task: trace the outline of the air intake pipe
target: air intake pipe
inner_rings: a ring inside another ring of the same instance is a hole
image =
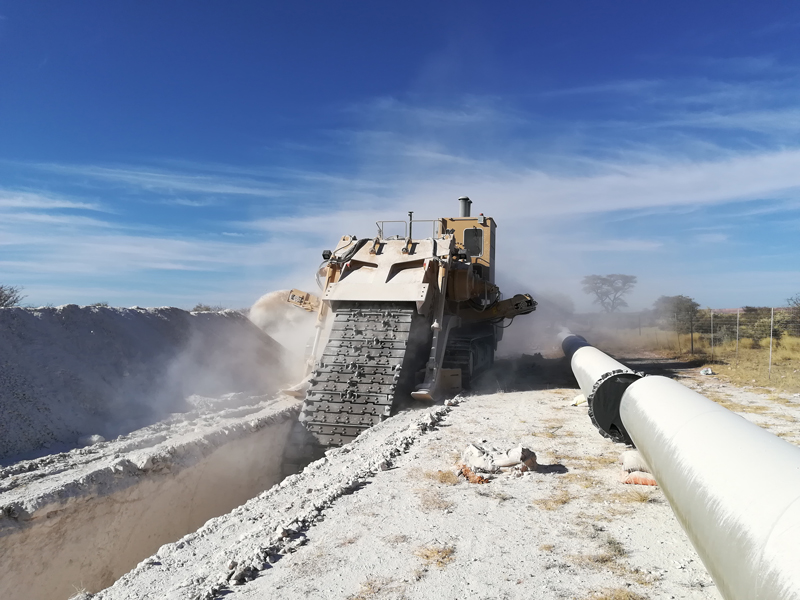
[[[607,401],[616,399],[621,431],[632,440],[648,464],[679,521],[725,600],[800,600],[800,449],[673,380],[658,375],[634,379],[618,394],[613,390]],[[624,366],[586,343],[586,339],[566,333],[561,336],[562,347],[569,358],[581,388],[599,371],[614,365]],[[600,377],[592,386],[599,389],[603,384]]]
[[[458,199],[460,203],[460,217],[470,217],[471,213],[471,206],[472,202],[469,198],[465,196]]]

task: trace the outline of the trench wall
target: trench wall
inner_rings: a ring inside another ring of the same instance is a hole
[[[286,410],[260,428],[251,424],[247,433],[222,445],[187,465],[162,464],[158,471],[146,470],[137,475],[126,476],[116,490],[103,494],[65,494],[62,504],[48,500],[46,508],[32,512],[27,519],[9,525],[9,518],[0,532],[0,598],[11,600],[65,600],[80,591],[96,592],[113,584],[116,579],[156,552],[163,544],[175,541],[198,528],[209,519],[226,513],[280,481],[282,451],[298,410]],[[90,488],[91,476],[85,481]]]

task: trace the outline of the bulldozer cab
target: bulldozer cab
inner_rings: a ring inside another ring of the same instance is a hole
[[[482,215],[475,217],[441,218],[438,234],[442,235],[449,231],[454,237],[457,249],[461,250],[468,256],[474,271],[481,279],[493,284],[495,280],[494,266],[495,252],[495,236],[496,224],[493,218]]]

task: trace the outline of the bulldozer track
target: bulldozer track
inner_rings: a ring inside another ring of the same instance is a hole
[[[448,342],[443,362],[443,368],[456,368],[461,370],[461,382],[464,389],[470,389],[475,378],[489,368],[493,362],[493,339],[486,337],[476,339],[460,338],[454,335]],[[480,352],[481,348],[485,351]]]
[[[300,419],[305,427],[322,446],[340,446],[352,440],[363,431],[391,415],[397,397],[409,391],[414,375],[409,353],[415,353],[415,328],[423,327],[427,323],[417,315],[414,303],[372,303],[344,304],[336,310],[329,339],[312,375]]]

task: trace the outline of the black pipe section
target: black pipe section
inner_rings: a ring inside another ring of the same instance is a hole
[[[563,352],[568,360],[571,360],[574,353],[579,349],[586,346],[590,346],[586,339],[579,335],[573,334],[569,334],[562,339],[561,346]]]

